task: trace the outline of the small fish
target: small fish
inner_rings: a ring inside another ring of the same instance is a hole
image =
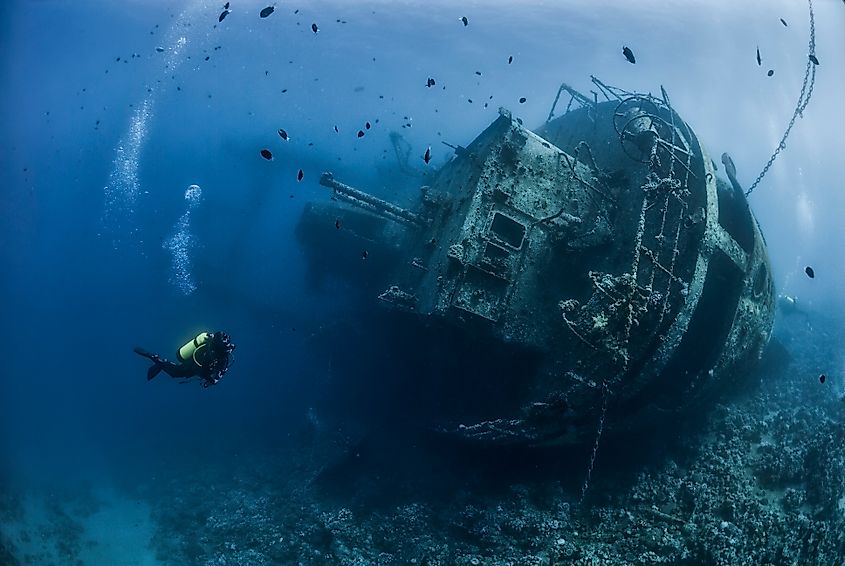
[[[508,60],[508,64],[512,64],[513,60],[513,56],[509,56]]]
[[[809,57],[810,61],[815,65],[819,65],[819,61],[815,55],[814,54],[810,54]]]
[[[364,136],[365,134],[363,130],[359,130],[357,134],[357,137],[360,138]]]
[[[432,147],[428,146],[424,154],[423,158],[425,163],[427,164],[430,162],[431,158],[431,148]]]
[[[626,46],[623,46],[622,52],[625,57],[628,61],[629,63],[633,64],[637,63],[634,55],[630,48]]]
[[[224,10],[228,10],[230,6],[230,2],[226,2],[224,5]]]
[[[429,87],[431,87],[435,85],[436,83],[434,78],[430,77],[427,80],[426,86]]]
[[[334,130],[337,134],[339,131],[339,130],[337,126],[335,124],[334,129]]]
[[[761,66],[762,61],[760,51],[758,46],[756,50],[756,59],[758,66]]]
[[[365,124],[365,129],[369,130],[371,127],[370,121],[369,123],[368,120]]]
[[[770,77],[774,75],[774,70],[770,69],[767,73],[767,76]]]
[[[462,22],[465,27],[468,26],[468,20],[466,16],[462,16],[460,19],[461,23]]]
[[[316,34],[317,32],[318,34],[319,29],[316,23],[312,23],[311,28],[312,32]]]
[[[271,152],[267,149],[261,149],[260,154],[264,159],[268,160],[272,160],[273,156]]]
[[[278,131],[278,135],[280,136],[283,141],[289,141],[289,137],[286,131],[285,130],[280,128]]]
[[[809,278],[813,279],[815,276],[814,270],[811,266],[806,266],[804,271]]]
[[[203,59],[206,61],[209,61],[210,57],[211,56],[207,56]]]
[[[821,374],[819,377],[819,380],[821,384],[824,384],[826,380],[826,376],[825,374]]]
[[[479,71],[475,71],[475,74],[479,76],[482,76],[482,72]]]
[[[160,53],[163,52],[164,52],[164,48],[162,47],[156,47],[156,51]]]
[[[226,9],[224,9],[219,16],[218,21],[218,22],[222,22],[228,15],[230,12]]]
[[[520,104],[525,103],[527,99],[525,97],[521,97],[519,100],[519,102]]]
[[[268,6],[261,10],[259,14],[261,18],[265,18],[272,14],[275,10],[274,6]]]
[[[363,250],[361,256],[362,260],[366,260],[368,257],[368,252],[367,250]]]
[[[299,169],[297,176],[297,181],[300,182],[302,181],[304,177],[304,173],[302,169]]]
[[[786,21],[782,18],[780,18],[780,22],[782,23],[784,27],[787,27],[788,25]]]
[[[342,227],[342,223],[341,219],[336,219],[335,226],[338,230]]]

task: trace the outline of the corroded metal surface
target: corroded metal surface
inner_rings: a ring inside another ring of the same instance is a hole
[[[495,376],[490,379],[518,381],[518,393],[498,416],[464,423],[458,413],[443,428],[465,437],[495,442],[543,443],[588,439],[605,425],[632,424],[657,412],[680,411],[721,388],[732,376],[760,356],[772,330],[774,294],[764,240],[740,190],[717,178],[714,164],[691,129],[672,108],[664,92],[662,98],[624,92],[596,81],[607,101],[592,101],[565,85],[560,89],[571,96],[565,113],[531,132],[504,109],[492,124],[438,172],[431,186],[422,187],[416,210],[401,210],[324,176],[324,184],[365,203],[371,213],[404,225],[389,246],[404,258],[384,274],[385,290],[377,295],[383,303],[478,334],[492,345],[505,344],[537,353],[540,369],[524,375]]]

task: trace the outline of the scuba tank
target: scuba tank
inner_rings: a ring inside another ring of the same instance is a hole
[[[204,359],[208,349],[208,344],[211,338],[210,334],[206,332],[202,332],[181,347],[176,354],[180,362],[191,360],[201,367],[205,367],[208,360]]]

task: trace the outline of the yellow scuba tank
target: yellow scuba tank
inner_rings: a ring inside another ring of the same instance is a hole
[[[184,362],[188,360],[192,360],[200,366],[204,365],[197,360],[197,352],[206,346],[211,337],[209,333],[205,332],[202,332],[193,339],[185,344],[178,350],[177,355],[180,362]]]

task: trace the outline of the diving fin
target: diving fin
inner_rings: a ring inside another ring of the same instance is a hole
[[[147,381],[151,380],[157,376],[163,369],[161,364],[156,363],[148,369],[147,376]]]
[[[139,347],[136,347],[132,349],[135,353],[144,357],[151,359],[153,358],[153,354]]]

